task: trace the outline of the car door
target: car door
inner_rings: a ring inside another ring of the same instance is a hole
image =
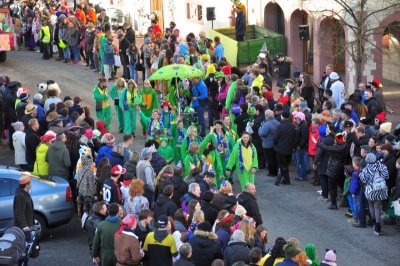
[[[15,193],[15,191],[18,186],[18,181],[10,178],[0,178],[0,233],[4,233],[5,230],[13,225],[13,201]]]

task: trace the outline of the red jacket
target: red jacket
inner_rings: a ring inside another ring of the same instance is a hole
[[[309,129],[309,137],[308,154],[311,156],[315,156],[317,151],[317,148],[316,143],[313,142],[312,137],[314,137],[317,142],[319,138],[319,132],[318,127],[316,128],[315,129],[310,126]]]

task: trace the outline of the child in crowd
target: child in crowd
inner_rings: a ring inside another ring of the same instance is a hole
[[[189,166],[192,164],[196,167],[200,169],[202,169],[202,162],[200,156],[199,157],[200,145],[196,142],[192,142],[189,146],[189,150],[185,158],[184,163],[185,166]],[[191,170],[190,167],[185,167],[185,171],[184,175],[185,177],[188,176]]]
[[[353,157],[352,161],[353,169],[351,176],[349,192],[348,198],[349,200],[349,195],[352,199],[353,207],[353,216],[352,218],[347,220],[347,222],[352,223],[357,223],[358,221],[358,215],[360,207],[361,201],[361,189],[360,184],[358,179],[359,165],[361,158],[359,157]],[[350,204],[350,199],[349,202]]]
[[[157,150],[158,153],[163,157],[164,157],[167,162],[167,164],[171,164],[174,160],[174,158],[175,154],[173,149],[168,143],[168,138],[164,137],[162,137],[161,141],[160,146]]]
[[[344,172],[346,178],[345,179],[343,191],[343,195],[345,195],[346,196],[349,207],[348,206],[348,211],[345,215],[345,216],[350,218],[353,217],[354,208],[353,199],[351,194],[349,190],[350,186],[351,176],[352,178],[353,167],[349,165],[345,167]]]

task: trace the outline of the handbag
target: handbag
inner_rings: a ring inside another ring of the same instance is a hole
[[[136,69],[135,67],[136,71],[143,71],[143,67],[142,63],[138,62],[136,65]]]
[[[118,55],[114,55],[114,62],[115,60],[114,66],[119,67],[121,67],[121,63],[120,56]]]
[[[95,111],[98,112],[102,111],[102,102],[100,101],[96,101]]]
[[[232,114],[238,115],[239,113],[240,115],[240,106],[243,102],[244,104],[244,98],[245,97],[241,96],[239,102],[240,103],[235,104],[237,103],[232,103]]]
[[[115,98],[114,100],[114,104],[115,106],[119,106],[119,99]]]

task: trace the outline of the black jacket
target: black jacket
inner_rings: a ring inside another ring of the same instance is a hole
[[[27,162],[33,164],[36,160],[36,150],[39,144],[40,144],[40,141],[37,130],[36,132],[31,129],[29,129],[26,134],[25,140],[26,154],[26,158]]]
[[[314,159],[314,164],[317,165],[318,165],[318,175],[326,175],[327,165],[328,167],[328,162],[330,155],[326,150],[318,147],[316,155]],[[333,136],[329,135],[327,135],[322,141],[323,144],[327,146],[333,146],[334,144],[334,140]]]
[[[149,225],[148,225],[145,227],[142,226],[140,222],[141,221],[137,221],[137,225],[135,229],[134,230],[135,235],[137,236],[141,247],[142,249],[146,238],[148,234],[152,231]]]
[[[282,62],[278,62],[279,69],[278,74],[279,77],[286,78],[290,78],[290,64],[291,66],[290,59],[287,57],[286,56]]]
[[[186,258],[185,258],[181,256],[173,265],[174,266],[196,266],[192,263],[191,263],[190,259]]]
[[[160,154],[156,152],[153,152],[152,154],[152,158],[150,162],[151,165],[156,174],[157,175],[166,164],[166,159],[165,161],[164,157],[160,156]]]
[[[365,102],[364,102],[368,109],[367,115],[366,117],[368,121],[369,125],[374,125],[374,120],[377,114],[378,114],[377,107],[377,103],[375,97],[371,97],[370,99],[365,100]]]
[[[125,37],[122,41],[119,42],[119,51],[120,55],[127,55],[127,51],[129,48],[130,44],[129,40]]]
[[[251,217],[255,220],[256,224],[256,226],[263,224],[262,218],[260,213],[259,208],[257,201],[257,199],[251,194],[245,191],[238,196],[238,200],[242,200],[241,205],[246,209],[247,213],[247,215]]]
[[[387,167],[389,175],[389,178],[385,180],[387,186],[388,188],[390,192],[392,188],[395,187],[396,183],[397,171],[396,164],[396,160],[394,156],[394,155],[389,153],[389,154],[382,159],[382,163]]]
[[[198,266],[211,266],[212,262],[216,259],[223,259],[220,247],[215,240],[218,238],[214,233],[210,232],[204,231],[198,229],[194,231],[194,236],[188,241],[192,248],[192,255],[191,259],[192,263]]]
[[[230,241],[224,252],[224,266],[231,266],[235,263],[239,261],[242,261],[247,264],[250,263],[249,252],[250,254],[250,249],[247,244],[246,242],[236,241]]]
[[[125,34],[125,38],[131,43],[135,43],[135,31],[131,28],[133,27],[129,27],[126,31]]]
[[[329,157],[326,171],[326,175],[329,177],[336,178],[343,176],[344,172],[344,161],[347,155],[347,147],[346,143],[336,143],[336,144],[332,146],[328,146],[320,142],[317,142],[317,148],[321,148],[330,153],[330,157]]]
[[[85,227],[87,234],[90,251],[92,250],[93,241],[97,227],[100,223],[101,222],[105,220],[106,216],[103,215],[99,213],[93,213],[86,221],[85,223]]]
[[[174,191],[173,193],[172,200],[176,205],[180,207],[181,205],[181,199],[184,194],[187,193],[188,189],[188,185],[187,183],[183,181],[181,176],[174,175],[172,178],[166,180],[164,184],[165,186],[169,185],[173,185],[174,187]]]
[[[285,119],[281,121],[280,125],[277,126],[275,134],[273,136],[273,140],[275,148],[274,148],[276,152],[286,155],[289,155],[293,153],[294,143],[295,137],[296,131],[295,133],[295,128],[290,122],[288,119]]]
[[[10,127],[11,125],[11,123],[13,123],[17,121],[17,114],[15,108],[15,102],[17,99],[16,92],[17,88],[15,91],[12,87],[12,89],[5,99],[5,103],[3,107],[4,112],[5,124],[6,127]]]
[[[350,144],[351,146],[351,143],[354,143],[354,156],[361,157],[361,146],[364,145],[368,145],[368,144],[370,137],[366,136],[368,135],[362,135],[359,139],[355,134],[351,134],[347,136],[348,140],[349,138],[351,142]]]
[[[201,193],[200,194],[200,198],[202,198],[205,192],[210,190],[211,188],[209,184],[203,179],[203,176],[199,175],[195,177],[195,182],[199,184]]]
[[[250,115],[246,112],[241,112],[234,120],[234,122],[237,126],[237,130],[238,136],[241,136],[242,132],[244,132],[246,129],[247,122],[250,122],[251,120],[251,119]]]
[[[19,187],[16,188],[13,205],[14,225],[22,229],[25,227],[30,227],[35,224],[34,223],[34,208],[32,199],[29,193],[27,192],[23,189]]]
[[[252,142],[255,147],[256,147],[257,153],[263,153],[262,140],[260,136],[259,135],[258,131],[265,119],[265,117],[264,113],[260,113],[259,115],[254,117],[253,124],[252,128],[254,133],[252,135]]]
[[[160,194],[158,197],[157,201],[154,206],[154,214],[153,216],[155,221],[157,221],[157,220],[160,215],[164,215],[174,217],[174,215],[178,208],[177,207],[177,206],[170,198],[163,194]]]
[[[305,121],[303,121],[298,124],[295,125],[295,133],[296,131],[294,145],[295,148],[306,149],[308,146],[308,136],[309,134],[307,126]]]
[[[201,206],[201,210],[203,211],[205,220],[206,221],[213,225],[218,215],[218,211],[217,207],[213,204],[209,202],[206,202],[204,201]]]

